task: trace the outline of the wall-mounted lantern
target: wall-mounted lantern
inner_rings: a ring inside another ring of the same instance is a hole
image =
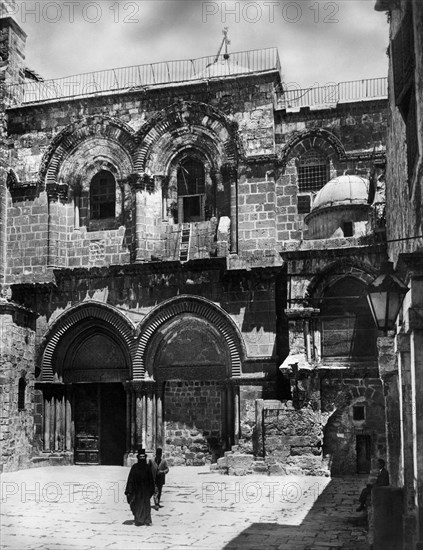
[[[392,262],[385,262],[382,266],[381,273],[368,287],[367,299],[377,328],[386,334],[388,330],[392,330],[395,326],[395,322],[404,298],[409,289],[406,284],[397,277],[394,273]]]

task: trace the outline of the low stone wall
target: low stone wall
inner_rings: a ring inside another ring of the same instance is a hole
[[[287,474],[320,475],[328,475],[328,472],[322,461],[322,449],[323,433],[320,414],[309,408],[295,409],[290,402],[282,403],[277,407],[267,409],[264,401],[263,420],[263,431],[264,455],[265,461],[268,465],[270,474],[279,475]]]

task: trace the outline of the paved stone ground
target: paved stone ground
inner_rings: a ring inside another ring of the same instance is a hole
[[[249,476],[245,477],[223,476],[198,467],[172,467],[163,491],[163,507],[158,511],[152,510],[153,525],[149,527],[135,527],[124,494],[124,487],[129,468],[106,466],[70,466],[51,468],[41,468],[3,474],[1,478],[1,532],[0,547],[4,550],[90,550],[95,549],[126,550],[184,550],[242,550],[322,550],[326,549],[367,550],[365,519],[355,512],[357,492],[366,480],[359,477],[336,479],[292,476],[286,477]]]

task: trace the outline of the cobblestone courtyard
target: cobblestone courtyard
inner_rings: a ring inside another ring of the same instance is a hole
[[[360,477],[339,479],[316,477],[276,477],[254,476],[243,477],[223,476],[210,472],[208,468],[172,468],[163,492],[163,507],[158,511],[152,510],[153,526],[149,527],[135,527],[123,492],[129,469],[123,467],[99,466],[72,466],[66,467],[32,469],[3,474],[1,478],[1,550],[78,550],[107,549],[132,550],[197,549],[206,550],[225,549],[229,550],[265,548],[271,550],[367,549],[364,518],[355,512],[357,492],[364,482]]]

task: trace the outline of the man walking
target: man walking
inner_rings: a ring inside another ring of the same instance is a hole
[[[155,483],[154,497],[155,509],[156,511],[161,507],[160,502],[162,492],[162,488],[165,483],[165,477],[169,470],[168,464],[166,460],[162,457],[162,451],[161,447],[156,449],[156,454],[153,460],[150,462]]]
[[[145,449],[139,449],[137,455],[138,463],[134,464],[131,469],[129,474],[125,491],[128,503],[134,516],[136,526],[146,525],[147,526],[152,524],[150,499],[154,492],[155,488],[153,475],[151,466],[147,462]]]

